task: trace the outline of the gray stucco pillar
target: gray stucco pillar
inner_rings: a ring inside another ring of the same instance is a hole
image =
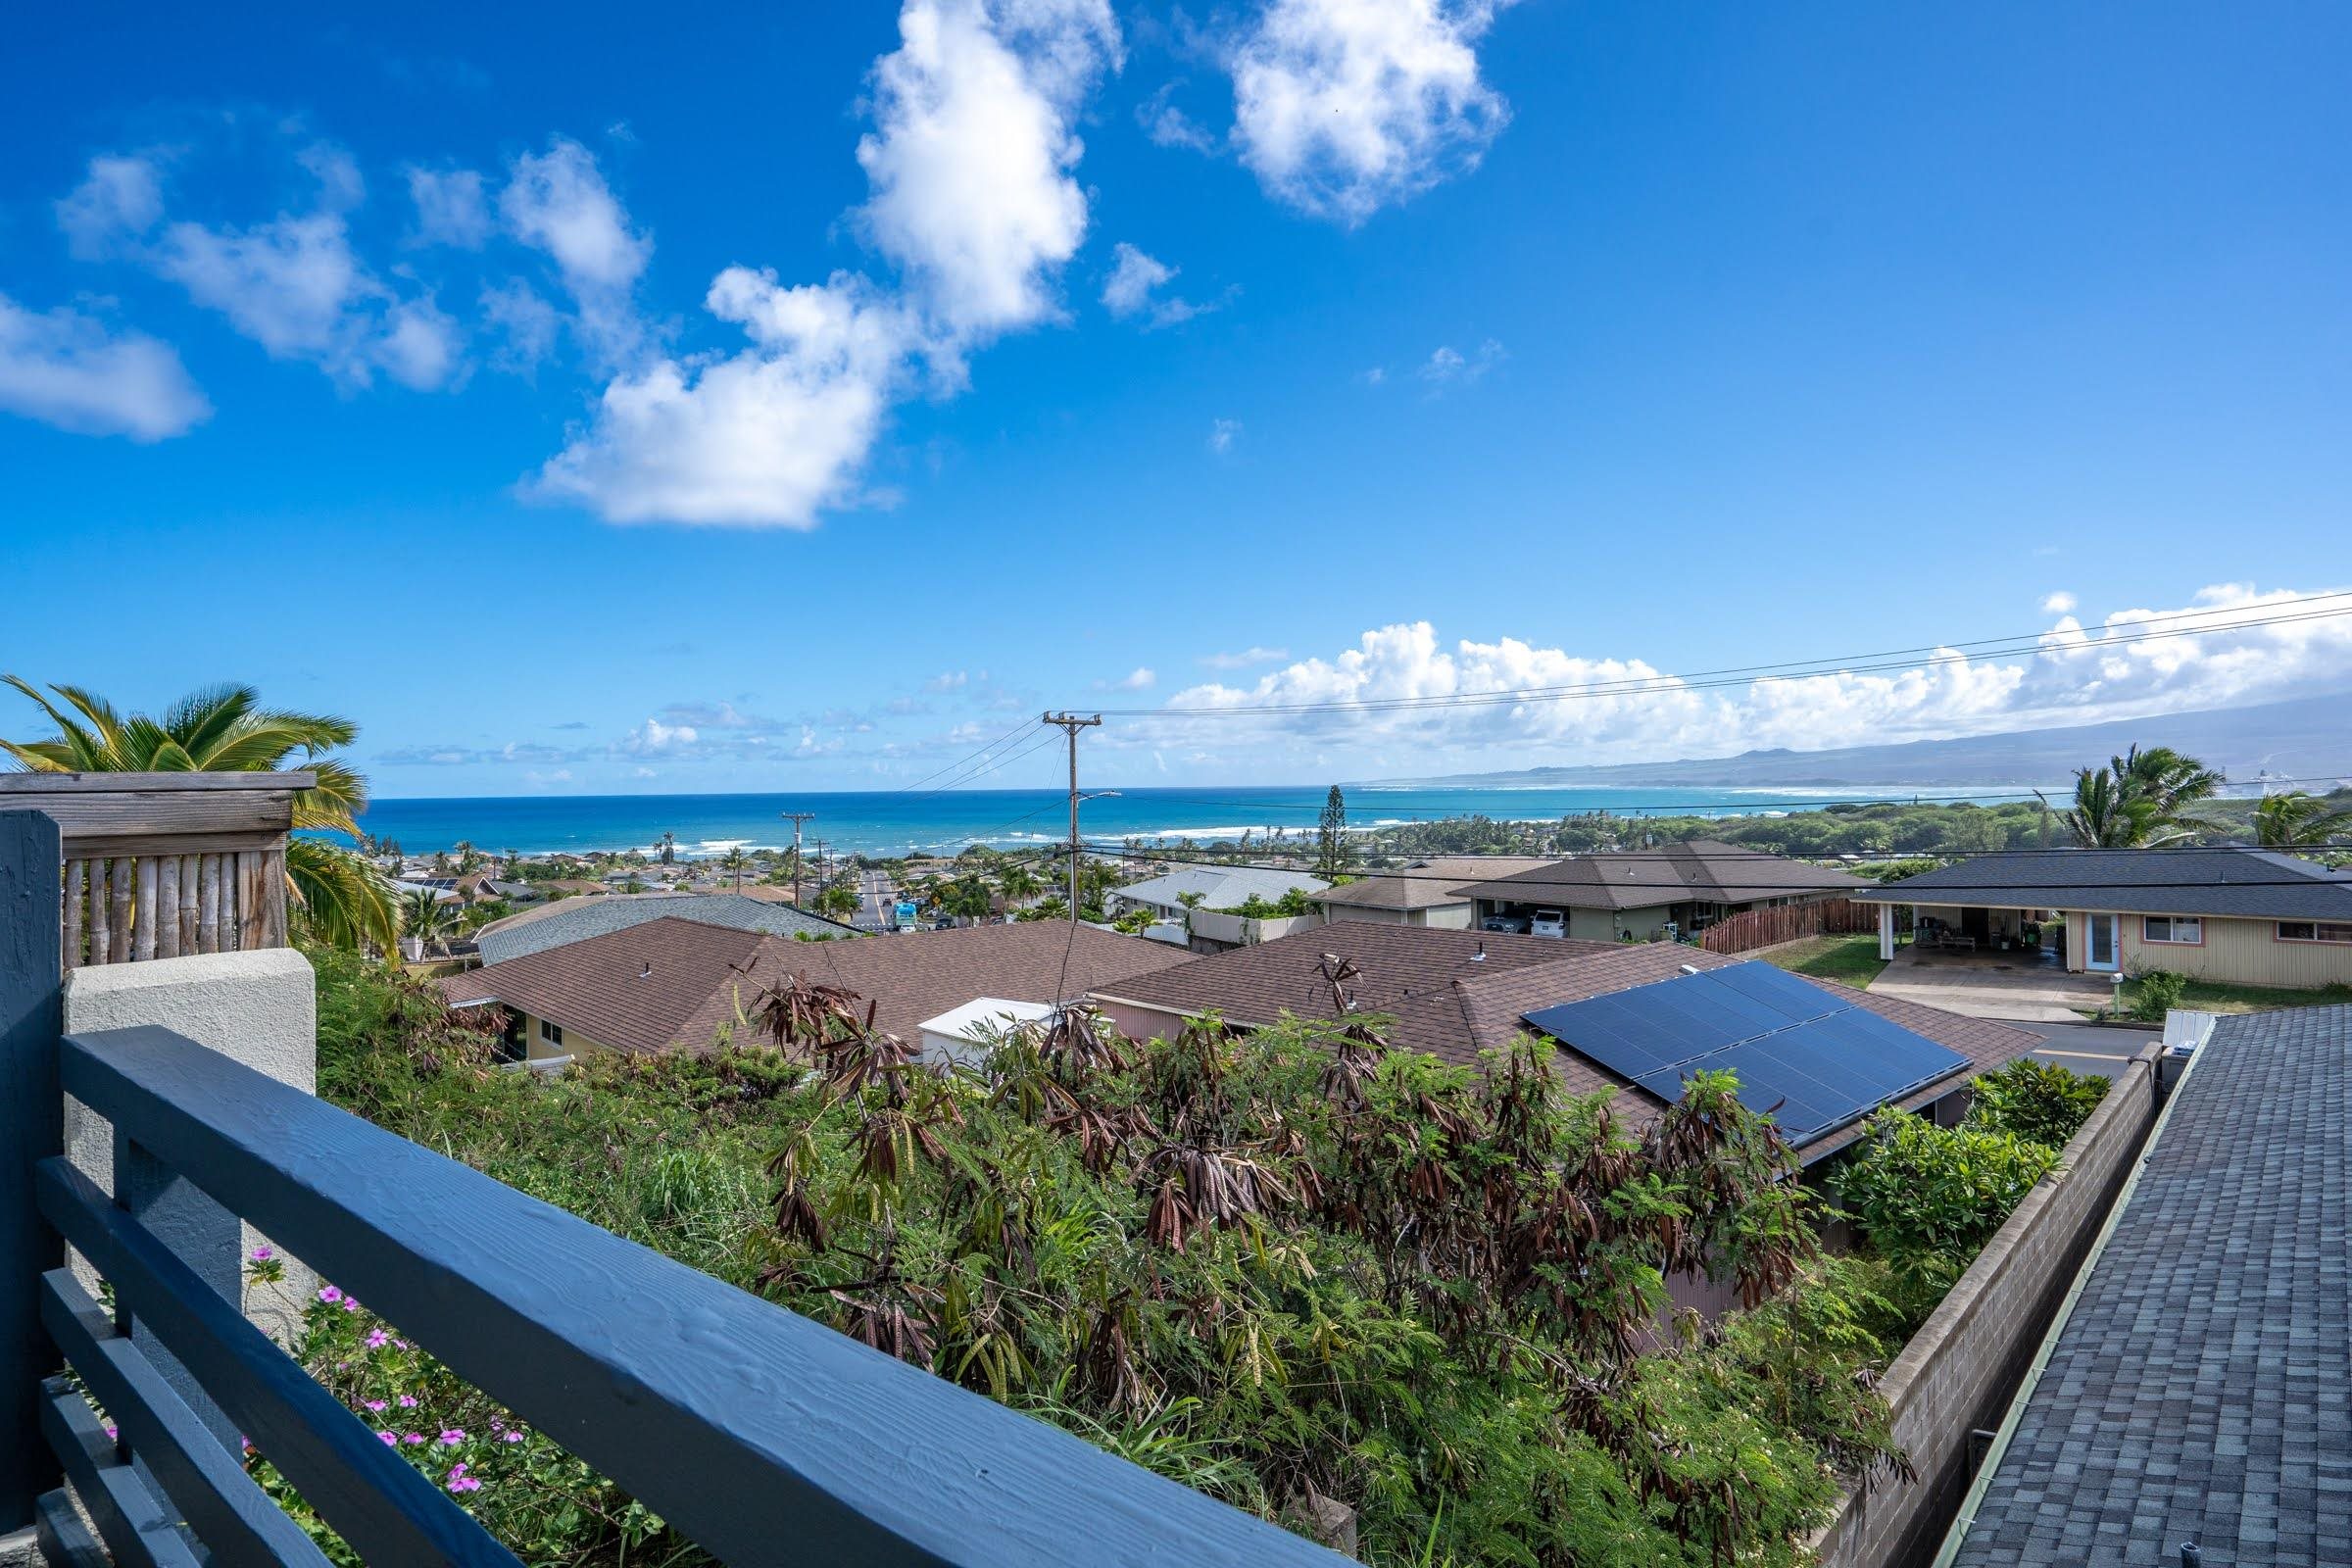
[[[289,1085],[312,1093],[316,1086],[316,977],[306,957],[288,948],[148,960],[76,969],[67,974],[63,993],[64,1032],[74,1034],[143,1025],[161,1026]],[[112,1128],[104,1118],[69,1099],[66,1108],[66,1148],[76,1165],[135,1215],[208,1283],[282,1341],[298,1329],[312,1281],[308,1271],[287,1258],[283,1283],[247,1290],[243,1264],[262,1239],[206,1194]],[[234,1449],[239,1436],[160,1345],[148,1344],[146,1352],[226,1446]],[[86,1260],[75,1257],[74,1266],[87,1286],[96,1283]],[[132,1324],[133,1338],[146,1338],[143,1326]]]

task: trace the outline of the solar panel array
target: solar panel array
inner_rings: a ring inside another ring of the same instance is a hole
[[[1854,1004],[1843,996],[1766,963],[1749,961],[1524,1013],[1525,1021],[1670,1103],[1679,1101],[1688,1078],[1700,1071],[1727,1070],[1738,1074],[1741,1103],[1760,1111],[1770,1110],[1790,1142],[1802,1142],[1968,1066],[1968,1058]]]

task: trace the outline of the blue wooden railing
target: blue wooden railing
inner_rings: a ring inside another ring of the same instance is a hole
[[[138,1028],[46,1040],[47,1077],[32,1092],[70,1095],[114,1124],[118,1154],[173,1172],[354,1295],[450,1366],[728,1563],[1333,1564],[1336,1554],[572,1216],[161,1028]],[[0,1303],[36,1312],[43,1348],[14,1347],[17,1370],[70,1365],[119,1429],[111,1437],[66,1380],[36,1376],[8,1408],[36,1427],[47,1458],[0,1446],[0,1505],[37,1494],[39,1525],[54,1561],[139,1564],[324,1563],[327,1559],[247,1475],[207,1403],[246,1436],[369,1564],[514,1564],[515,1558],[250,1321],[129,1207],[106,1195],[58,1152],[54,1115],[20,1118],[38,1141],[0,1151],[0,1179],[22,1178],[49,1231],[0,1230]],[[4,1088],[30,1054],[9,1025],[41,1021],[0,986],[0,1113],[24,1108]],[[61,1236],[114,1287],[110,1315],[63,1265]],[[98,1527],[92,1541],[54,1481],[62,1472]],[[10,893],[0,842],[0,902]]]

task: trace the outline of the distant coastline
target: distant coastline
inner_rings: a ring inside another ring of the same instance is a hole
[[[493,855],[599,854],[656,850],[664,833],[673,834],[680,858],[712,858],[732,848],[778,849],[792,842],[784,809],[814,811],[803,835],[811,852],[820,839],[833,853],[952,854],[972,843],[1004,848],[1061,842],[1066,835],[1066,795],[1053,790],[886,792],[377,799],[359,819],[364,831],[413,854],[432,854],[465,842]],[[1620,786],[1483,788],[1369,785],[1348,787],[1351,828],[1474,816],[1520,821],[1551,821],[1578,814],[1740,816],[1810,809],[1843,801],[1901,801],[1932,792],[1935,800],[1989,804],[2031,796],[2019,789],[1722,789]],[[1271,835],[1311,836],[1325,800],[1325,786],[1133,789],[1086,803],[1081,830],[1092,843],[1263,840]]]

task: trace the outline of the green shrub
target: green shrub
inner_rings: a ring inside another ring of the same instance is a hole
[[[2143,1021],[2161,1023],[2170,1010],[2180,1005],[2185,994],[2188,982],[2186,977],[2174,971],[2158,969],[2148,971],[2137,977],[2135,996],[2130,1009],[2132,1016]]]
[[[1930,1281],[1954,1281],[2031,1189],[2058,1160],[2053,1148],[1980,1126],[1941,1129],[1923,1116],[1891,1108],[1876,1112],[1834,1179],[1836,1194],[1874,1249],[1899,1268]]]
[[[2078,1074],[2060,1065],[2021,1057],[2002,1068],[1975,1080],[1973,1103],[1965,1124],[1981,1130],[2005,1133],[2055,1149],[2063,1149],[2104,1098],[2110,1082],[2097,1074]]]

